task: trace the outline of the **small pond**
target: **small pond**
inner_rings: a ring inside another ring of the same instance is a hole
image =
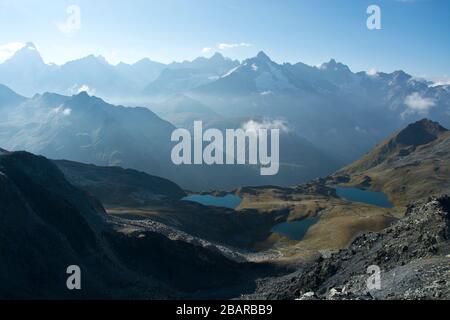
[[[308,229],[319,221],[320,217],[317,216],[312,218],[308,218],[298,221],[293,221],[285,222],[278,224],[273,227],[271,231],[278,234],[282,235],[292,240],[297,240],[299,241],[303,239]]]
[[[239,206],[241,202],[241,198],[235,195],[229,194],[227,196],[221,197],[209,195],[190,195],[183,198],[182,200],[187,201],[196,202],[208,206],[224,207],[227,208],[234,209]]]

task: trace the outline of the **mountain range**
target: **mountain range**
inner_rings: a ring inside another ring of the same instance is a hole
[[[63,159],[104,166],[119,166],[138,170],[170,179],[191,190],[201,190],[214,188],[231,189],[243,185],[278,183],[283,184],[292,184],[329,173],[338,168],[338,163],[293,132],[286,132],[281,135],[281,165],[280,174],[271,180],[260,176],[256,166],[175,166],[171,160],[171,149],[176,144],[171,141],[171,135],[175,128],[172,124],[162,119],[147,108],[138,107],[134,108],[112,105],[97,97],[88,95],[85,91],[73,96],[65,96],[52,93],[36,94],[31,99],[20,96],[4,86],[0,85],[1,97],[0,112],[3,116],[0,122],[0,145],[11,151],[24,150],[55,159]],[[221,121],[212,122],[219,129],[239,127],[249,119],[241,119],[230,123]]]
[[[419,120],[425,116],[446,126],[450,126],[450,87],[415,77],[400,70],[389,73],[379,72],[353,72],[348,66],[333,59],[318,66],[310,66],[303,63],[276,63],[264,51],[242,62],[224,57],[218,53],[209,58],[200,57],[194,60],[164,64],[145,59],[132,64],[111,65],[102,57],[90,56],[69,62],[61,66],[45,64],[34,44],[29,43],[12,57],[0,65],[0,82],[22,95],[29,96],[39,93],[51,92],[69,96],[84,91],[116,104],[139,105],[149,108],[165,119],[172,120],[178,125],[188,126],[193,118],[207,122],[223,121],[239,127],[243,118],[254,118],[285,121],[290,130],[306,140],[339,163],[350,163],[369,151],[386,136],[412,122]]]
[[[237,65],[237,61],[224,58],[221,54],[217,54],[208,59],[201,57],[192,61],[176,62],[169,64],[158,63],[147,58],[142,59],[133,64],[121,63],[114,65],[109,64],[104,57],[91,55],[59,65],[45,63],[36,47],[32,42],[28,42],[24,47],[19,50],[10,58],[0,65],[0,83],[7,85],[22,95],[31,96],[37,93],[53,92],[64,95],[71,95],[84,91],[88,91],[102,97],[125,99],[142,95],[145,92],[170,93],[195,87],[195,83],[204,84],[221,75]]]

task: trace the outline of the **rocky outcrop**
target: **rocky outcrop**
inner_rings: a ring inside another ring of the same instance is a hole
[[[268,279],[261,281],[258,289],[252,298],[278,299],[450,299],[450,199],[449,195],[436,198],[430,198],[425,201],[415,203],[407,208],[405,218],[401,220],[379,233],[368,233],[358,236],[347,249],[341,250],[328,256],[321,256],[314,261],[304,266],[298,271],[278,279]],[[367,274],[370,266],[376,266],[380,271],[380,287],[368,287],[367,282],[372,274]]]
[[[427,144],[437,139],[440,135],[448,130],[440,125],[439,123],[431,121],[427,119],[423,119],[420,121],[416,122],[409,125],[399,133],[395,138],[395,142],[400,145],[412,146],[416,147],[422,145]]]

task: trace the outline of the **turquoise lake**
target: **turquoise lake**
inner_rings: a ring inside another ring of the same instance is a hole
[[[342,187],[335,187],[336,192],[339,197],[348,200],[348,201],[364,203],[384,208],[392,208],[393,204],[389,200],[383,192],[375,192],[356,188]],[[279,224],[273,227],[271,231],[284,236],[290,239],[299,241],[303,239],[308,229],[319,221],[321,217],[317,217],[304,219],[299,221],[285,222]]]
[[[297,240],[299,241],[303,239],[305,235],[309,228],[315,224],[321,219],[318,215],[317,217],[309,218],[298,221],[284,222],[277,225],[272,228],[271,232],[279,234],[284,236],[292,240]]]
[[[393,204],[389,200],[383,192],[375,192],[356,188],[344,187],[334,187],[339,197],[350,201],[364,203],[385,208],[392,208]],[[320,220],[320,216],[319,216],[298,221],[284,222],[276,225],[272,228],[271,232],[282,235],[290,239],[299,241],[303,239],[309,228],[315,224]],[[236,195],[229,194],[223,197],[208,195],[191,195],[184,198],[181,200],[195,202],[208,206],[224,207],[227,208],[234,209],[239,206],[242,200]]]
[[[382,192],[375,192],[356,188],[344,187],[335,187],[336,192],[339,197],[350,201],[364,203],[380,207],[387,208],[393,208],[393,204],[389,200],[386,195]]]
[[[241,198],[235,195],[230,194],[223,197],[214,196],[210,195],[191,195],[183,198],[182,200],[187,201],[196,202],[208,206],[224,207],[226,208],[235,209],[242,202]]]

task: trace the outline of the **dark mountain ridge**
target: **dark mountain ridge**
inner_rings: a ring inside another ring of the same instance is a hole
[[[121,206],[128,206],[143,205],[157,201],[168,200],[178,200],[187,194],[177,185],[169,180],[149,175],[145,173],[130,169],[125,169],[118,167],[103,167],[64,160],[53,161],[71,183],[84,190],[101,199],[103,204],[112,206],[116,205]]]

